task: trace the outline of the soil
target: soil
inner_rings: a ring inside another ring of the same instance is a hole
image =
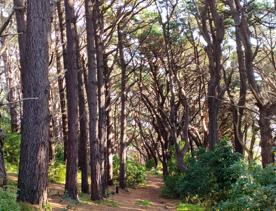
[[[118,194],[111,195],[108,199],[95,203],[91,202],[89,199],[89,195],[80,195],[80,203],[76,203],[72,201],[68,200],[63,197],[64,188],[62,184],[50,184],[49,191],[49,201],[53,210],[54,211],[63,211],[68,210],[87,211],[97,210],[110,211],[127,211],[125,210],[134,211],[142,211],[147,210],[151,211],[176,210],[176,206],[179,202],[176,200],[165,199],[160,196],[161,188],[163,184],[162,178],[154,176],[148,176],[147,184],[142,187],[136,188],[137,189],[120,190]],[[110,191],[112,191],[113,187]]]

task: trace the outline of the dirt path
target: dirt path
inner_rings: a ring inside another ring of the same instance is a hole
[[[151,211],[176,210],[176,206],[179,201],[173,200],[164,199],[160,197],[160,193],[163,183],[162,179],[157,177],[149,176],[147,184],[143,187],[135,189],[130,189],[127,191],[120,191],[120,193],[111,196],[106,200],[96,203],[91,202],[88,195],[82,195],[80,198],[81,203],[77,204],[64,199],[62,196],[64,190],[62,185],[51,184],[49,190],[49,201],[54,211],[64,211],[68,210],[87,211],[97,210],[110,211],[118,211],[122,210],[139,211],[147,210]]]

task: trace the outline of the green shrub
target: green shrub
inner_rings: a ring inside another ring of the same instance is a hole
[[[20,146],[21,135],[16,133],[8,133],[5,135],[4,152],[4,157],[6,161],[7,162],[11,164],[16,164],[16,166],[19,162]]]
[[[245,209],[252,210],[275,210],[276,204],[276,180],[275,167],[269,166],[263,169],[259,166],[255,165],[251,166],[244,165],[240,165],[241,174],[237,182],[233,184],[231,189],[226,200],[220,202],[217,207],[221,210],[241,210]]]
[[[9,184],[5,190],[1,188],[0,189],[0,211],[20,211],[20,207],[18,203],[16,201],[16,194],[17,190],[15,186],[11,186]]]
[[[61,183],[65,183],[66,175],[66,166],[64,164],[57,162],[56,161],[53,165],[49,166],[48,177],[50,182]]]
[[[232,148],[226,141],[223,141],[217,145],[213,151],[206,151],[202,148],[195,153],[195,157],[188,159],[186,173],[180,173],[175,171],[165,178],[165,184],[162,191],[163,196],[167,196],[184,199],[186,202],[203,204],[206,207],[214,207],[220,210],[275,210],[276,204],[276,181],[275,166],[269,166],[263,169],[261,166],[255,164],[253,165],[249,165],[241,159],[240,155],[234,152]]]
[[[126,182],[128,187],[135,187],[145,182],[146,178],[146,170],[145,166],[144,166],[138,162],[130,158],[127,158],[126,169]],[[113,161],[114,179],[118,184],[119,178],[119,160],[118,156],[114,156]]]
[[[0,127],[4,132],[5,136],[4,151],[4,157],[6,161],[6,162],[17,165],[19,162],[19,155],[20,145],[21,135],[17,133],[12,133],[11,130],[11,124],[10,119],[8,114],[4,111],[2,114],[1,112],[0,123]]]
[[[180,180],[182,180],[182,177],[185,175],[179,174],[175,174],[177,175],[173,175],[165,177],[164,180],[165,185],[163,187],[161,193],[162,196],[166,198],[179,198],[180,196],[178,189],[178,185]]]
[[[147,170],[150,170],[156,167],[155,164],[154,160],[152,159],[148,159],[150,160],[147,160],[145,165]]]
[[[62,144],[57,144],[55,148],[55,161],[59,163],[63,163],[64,161],[64,145]]]
[[[205,211],[206,209],[198,205],[189,204],[181,203],[177,206],[177,211],[189,211],[193,210],[194,211]]]
[[[180,173],[176,171],[166,178],[165,179],[165,185],[161,194],[176,197],[183,198],[190,202],[198,202],[203,201],[213,203],[220,200],[224,199],[231,186],[237,179],[239,175],[232,167],[235,163],[240,161],[240,154],[234,153],[230,145],[226,141],[222,141],[216,146],[214,150],[206,152],[203,148],[199,150],[195,153],[195,157],[190,157],[187,162],[188,169],[185,173]]]

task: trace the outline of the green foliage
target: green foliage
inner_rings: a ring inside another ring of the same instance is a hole
[[[147,170],[150,170],[154,168],[155,167],[155,163],[153,159],[148,159],[150,160],[147,160],[145,165]]]
[[[171,175],[164,178],[164,182],[165,184],[163,188],[162,187],[161,195],[166,198],[179,198],[180,196],[179,192],[178,191],[178,184],[180,180],[182,180],[183,175],[182,174],[179,174],[175,175]]]
[[[46,202],[48,203],[43,204],[42,208],[43,208],[44,211],[52,211],[52,207],[51,207],[50,203]]]
[[[66,175],[66,166],[63,164],[59,162],[55,162],[53,165],[49,166],[49,171],[48,175],[49,181],[57,183],[65,183]]]
[[[153,203],[151,201],[147,200],[137,200],[135,204],[140,206],[147,207],[151,206]]]
[[[98,201],[98,203],[106,206],[113,207],[114,208],[119,207],[118,203],[116,201],[109,199],[106,199]]]
[[[59,163],[63,163],[64,161],[64,145],[62,144],[57,144],[55,148],[55,161]]]
[[[20,211],[20,207],[18,203],[16,201],[16,194],[17,190],[15,186],[11,186],[9,184],[5,190],[1,188],[0,189],[0,211]]]
[[[176,173],[173,175],[171,175],[165,179],[165,186],[162,193],[166,196],[170,196],[184,198],[188,201],[194,202],[195,196],[199,201],[203,200],[212,202],[221,200],[225,198],[225,195],[230,188],[232,183],[233,183],[237,180],[238,176],[232,167],[236,162],[240,161],[240,157],[239,154],[233,152],[232,148],[228,144],[226,141],[222,141],[216,146],[214,150],[206,152],[204,149],[200,149],[200,150],[196,152],[195,157],[191,157],[188,161],[188,168],[185,174],[180,173]]]
[[[217,207],[221,210],[241,210],[245,209],[250,210],[274,210],[276,206],[276,181],[275,166],[269,166],[263,169],[259,166],[256,165],[250,166],[244,164],[236,167],[240,170],[241,174],[239,178],[236,183],[234,183],[228,195],[228,199],[219,203]]]
[[[155,167],[149,170],[149,171],[151,175],[160,176],[162,175],[163,171],[162,163],[158,163],[157,167]]]
[[[198,205],[188,204],[184,203],[180,203],[177,207],[177,211],[192,211],[190,210],[197,211],[205,211],[206,209]]]
[[[127,158],[126,169],[126,182],[128,187],[135,187],[139,185],[144,183],[146,179],[146,167],[141,164],[133,159],[129,158]],[[119,180],[119,160],[118,156],[114,156],[113,160],[114,174],[114,178],[115,182],[118,182]]]
[[[12,133],[11,130],[10,124],[10,120],[9,118],[5,116],[1,116],[0,121],[0,128],[3,129],[3,130],[5,134],[4,151],[4,155],[5,161],[9,163],[9,164],[18,165],[19,162],[20,146],[21,135],[17,133]]]
[[[192,203],[198,203],[202,204],[206,207],[215,207],[221,210],[242,210],[246,209],[251,210],[273,210],[272,208],[276,207],[276,180],[275,167],[270,166],[264,169],[260,166],[256,165],[248,165],[242,160],[239,154],[233,152],[232,147],[225,141],[223,141],[217,145],[213,151],[206,151],[202,149],[198,150],[195,154],[195,157],[188,160],[188,168],[185,173],[173,172],[169,176],[165,178],[165,184],[162,191],[163,196],[183,199],[187,202]]]
[[[20,211],[42,211],[42,210],[38,208],[33,206],[34,205],[27,203],[21,202],[19,203],[20,207]]]
[[[5,136],[4,153],[4,157],[7,162],[11,164],[16,164],[16,166],[19,162],[20,146],[20,142],[21,138],[20,134],[14,133],[7,133]]]
[[[13,164],[6,162],[5,163],[6,170],[8,173],[12,173],[17,174],[18,172],[18,164]]]

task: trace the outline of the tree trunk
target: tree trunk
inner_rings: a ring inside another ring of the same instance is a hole
[[[263,106],[259,107],[260,114],[259,117],[259,123],[261,138],[260,144],[261,148],[261,152],[262,162],[263,167],[265,167],[269,164],[273,163],[274,156],[272,150],[273,143],[272,130],[270,122],[270,118],[271,114],[269,111],[269,109],[268,105]]]
[[[15,104],[16,99],[15,95],[16,91],[15,89],[14,78],[10,64],[8,58],[7,51],[4,51],[2,55],[4,67],[6,74],[7,85],[8,91],[8,98],[10,114],[11,122],[11,131],[15,133],[19,132],[18,115],[18,113],[16,107],[16,102]],[[5,43],[5,40],[4,41]]]
[[[245,65],[244,52],[242,47],[241,34],[240,28],[239,25],[240,21],[240,17],[238,11],[234,8],[233,1],[229,1],[228,3],[230,7],[231,11],[232,18],[234,19],[235,25],[236,47],[238,61],[240,80],[240,94],[238,104],[238,106],[233,106],[233,116],[234,138],[234,146],[236,151],[242,154],[244,154],[243,140],[242,125],[242,120],[243,116],[246,97],[247,86],[246,79],[247,81],[246,74],[246,69]]]
[[[87,45],[88,67],[88,96],[89,118],[89,123],[90,153],[91,175],[91,200],[99,200],[103,198],[102,189],[101,174],[100,149],[100,145],[98,137],[98,126],[97,103],[97,88],[98,90],[97,81],[97,72],[96,57],[95,36],[94,13],[95,1],[85,0],[86,28],[87,26]]]
[[[79,69],[78,76],[78,84],[79,104],[79,118],[80,126],[79,149],[78,154],[79,152],[79,165],[81,172],[81,189],[83,193],[88,193],[89,191],[88,176],[87,159],[88,161],[87,154],[87,141],[88,137],[87,130],[87,113],[85,103],[85,94],[84,90],[83,73],[83,67],[81,67],[81,64],[79,60],[80,71]],[[80,56],[77,57],[80,58]]]
[[[102,181],[102,190],[104,196],[106,194],[107,182],[107,170],[105,167],[105,163],[107,146],[106,121],[105,88],[104,54],[104,50],[103,41],[102,35],[104,34],[103,29],[104,25],[103,21],[103,17],[101,9],[100,10],[102,1],[98,0],[96,0],[95,3],[95,12],[94,10],[95,18],[94,17],[95,25],[95,36],[96,49],[97,59],[97,66],[98,88],[98,104],[99,116],[98,129],[99,133],[98,133],[100,144],[101,167]]]
[[[209,113],[208,134],[208,142],[209,148],[211,151],[219,140],[218,133],[218,125],[217,118],[219,110],[220,104],[220,100],[223,94],[221,90],[220,83],[222,66],[221,63],[222,51],[221,44],[223,40],[224,36],[224,25],[222,16],[218,13],[217,6],[217,2],[214,0],[205,0],[205,10],[206,8],[205,14],[202,14],[202,20],[204,24],[202,26],[204,34],[204,37],[207,43],[208,43],[205,49],[208,57],[209,63],[209,69],[210,79],[208,83],[208,109]],[[206,19],[212,19],[214,25],[213,27],[211,21]],[[207,18],[207,13],[211,16]],[[208,30],[207,23],[210,25]],[[212,33],[212,39],[210,36]]]
[[[163,172],[163,177],[165,177],[169,175],[168,162],[168,154],[167,156],[168,150],[168,145],[167,143],[169,142],[164,143],[160,142],[161,143],[162,157],[163,158],[161,162],[162,162]]]
[[[111,118],[112,120],[111,113],[111,95],[110,97],[111,91],[110,82],[106,80],[109,80],[110,79],[106,79],[105,85],[106,97],[106,116],[107,142],[107,155],[106,161],[107,175],[107,179],[108,185],[113,185],[113,153],[112,132],[112,125]],[[105,63],[106,68],[107,70],[107,64]]]
[[[56,60],[56,66],[58,77],[58,86],[60,103],[62,126],[62,132],[64,147],[64,160],[66,160],[66,153],[67,141],[68,137],[67,124],[66,101],[66,96],[64,82],[64,74],[66,77],[66,73],[63,73],[61,60],[63,54],[63,60],[64,70],[65,68],[65,58],[66,56],[64,42],[64,27],[63,14],[61,4],[61,0],[57,1],[58,24],[57,22],[55,26],[56,44],[55,48]],[[60,52],[58,47],[60,43],[62,46],[62,52]]]
[[[23,98],[34,98],[29,100],[24,100],[23,105],[22,136],[21,145],[18,184],[18,200],[41,205],[47,201],[47,188],[48,166],[48,151],[49,129],[49,113],[48,106],[49,92],[48,69],[48,40],[50,32],[50,1],[34,0],[28,0],[27,9],[27,21],[26,44],[26,48],[23,55],[20,52],[22,67],[22,76]],[[23,43],[19,38],[19,46]]]
[[[25,0],[13,0],[14,7],[15,11],[16,20],[16,24],[18,36],[19,51],[20,61],[20,76],[22,81],[22,77],[24,70],[24,64],[25,60],[24,59],[25,55],[26,37],[26,29],[25,10],[26,10],[25,5]],[[19,105],[20,109],[20,121],[23,117],[22,111],[23,109],[23,103],[20,101]],[[21,82],[21,87],[17,90],[18,94],[18,95],[21,99],[21,90],[22,90],[24,85]],[[20,130],[21,132],[21,127]]]
[[[18,38],[19,46],[20,60],[21,70],[21,74],[23,73],[24,65],[25,59],[24,61],[25,54],[26,36],[26,27],[25,12],[26,8],[25,7],[25,0],[13,0],[15,12],[16,18],[17,28]]]
[[[73,199],[77,199],[77,170],[78,148],[78,84],[77,47],[77,41],[76,18],[74,8],[74,4],[73,0],[64,0],[65,5],[66,25],[67,46],[66,47],[66,65],[67,71],[66,84],[68,108],[67,107],[68,115],[68,136],[66,164],[66,179],[65,190],[69,196]]]
[[[118,44],[120,60],[121,76],[121,91],[120,95],[121,99],[121,103],[120,124],[120,144],[119,151],[120,165],[119,184],[122,189],[126,188],[126,153],[125,132],[125,125],[126,117],[125,112],[126,92],[126,64],[124,56],[123,41],[123,37],[122,32],[119,26],[118,27]]]
[[[248,21],[246,16],[242,12],[240,19],[240,34],[241,36],[245,54],[245,62],[246,72],[248,83],[252,93],[257,101],[257,105],[259,109],[260,116],[259,117],[259,122],[261,138],[260,147],[261,145],[261,150],[262,162],[263,166],[267,166],[268,164],[273,162],[272,147],[273,141],[272,134],[272,130],[270,126],[270,122],[269,117],[271,114],[269,110],[270,100],[266,103],[261,94],[261,90],[257,83],[256,78],[254,74],[253,62],[254,58],[253,56],[252,45],[250,41],[250,31]],[[235,6],[236,4],[237,11],[242,11],[242,6],[239,1],[235,1]]]

